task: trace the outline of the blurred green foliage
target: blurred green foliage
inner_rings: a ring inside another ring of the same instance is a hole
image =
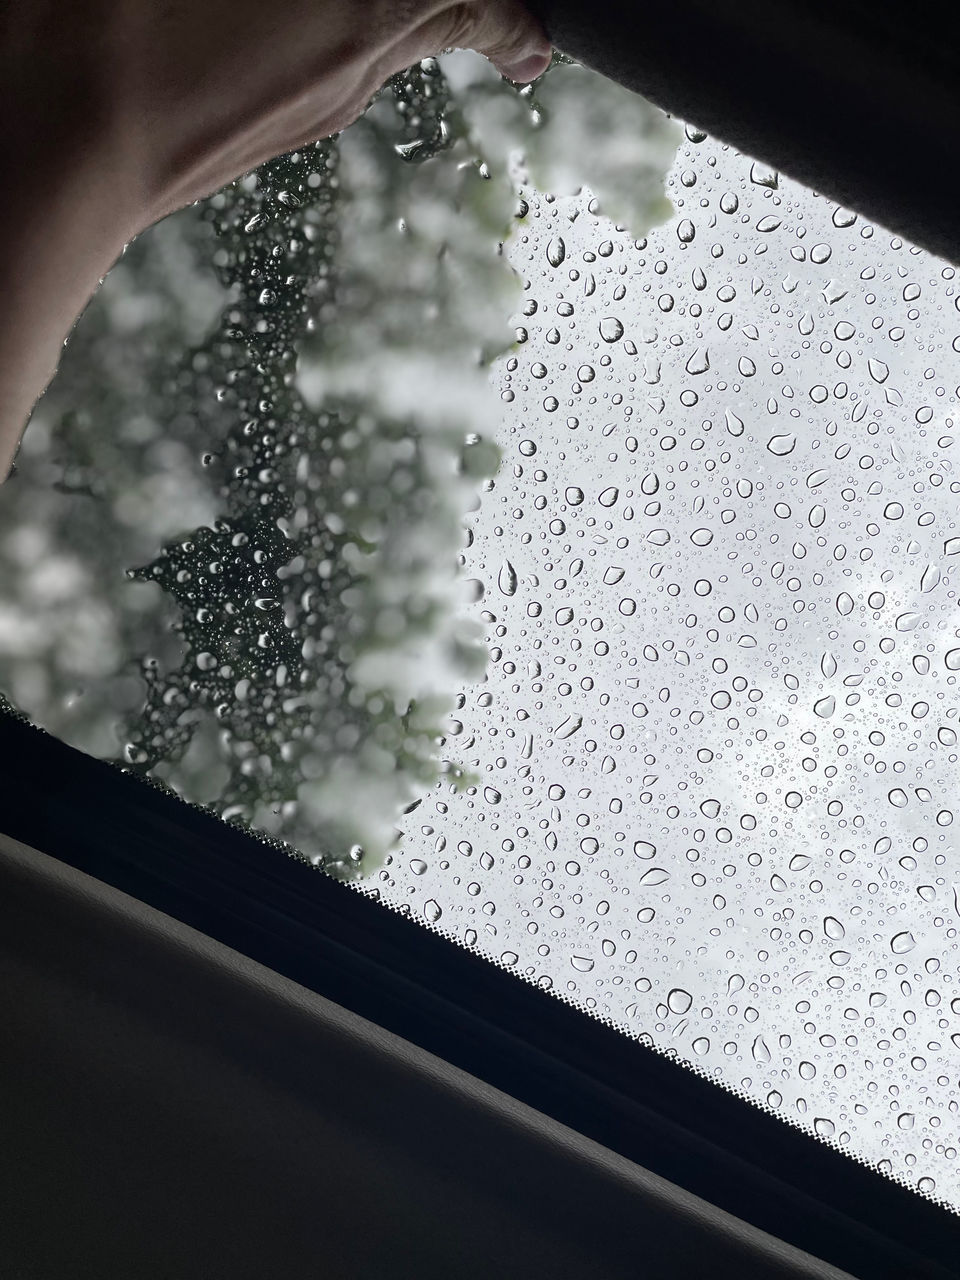
[[[291,844],[333,874],[350,877],[376,870],[395,838],[395,822],[445,775],[455,786],[477,783],[443,755],[445,723],[458,689],[483,677],[487,656],[478,631],[457,613],[464,511],[476,503],[478,482],[496,472],[499,407],[490,387],[489,364],[506,349],[521,286],[503,251],[513,226],[526,213],[516,175],[565,195],[584,185],[638,236],[671,213],[662,185],[680,138],[679,127],[640,99],[562,58],[537,84],[518,91],[475,54],[455,53],[395,76],[350,130],[268,164],[151,229],[128,247],[76,328],[0,503],[0,688],[34,720],[76,745],[160,780],[225,817]]]

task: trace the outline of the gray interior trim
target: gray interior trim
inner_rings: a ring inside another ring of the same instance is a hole
[[[841,1280],[845,1273],[749,1226],[443,1061],[109,886],[5,836],[0,836],[0,1253],[6,1280],[71,1280],[75,1277],[256,1278],[307,1274],[340,1277],[550,1277],[739,1277]]]

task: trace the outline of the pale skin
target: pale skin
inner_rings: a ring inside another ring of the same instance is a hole
[[[447,48],[470,48],[486,55],[501,73],[522,84],[539,76],[549,65],[552,47],[539,24],[519,0],[481,0],[456,5],[443,0],[74,0],[0,0],[0,353],[0,481],[6,477],[31,410],[56,371],[65,338],[125,244],[162,217],[212,192],[274,156],[338,132],[354,121],[388,76]]]

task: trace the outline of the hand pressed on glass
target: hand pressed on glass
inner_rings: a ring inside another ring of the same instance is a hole
[[[531,80],[548,68],[551,50],[543,31],[518,0],[457,4],[436,0],[346,2],[342,0],[280,0],[269,7],[255,0],[83,0],[66,7],[49,0],[27,0],[0,12],[0,106],[7,124],[0,148],[4,200],[0,215],[0,278],[5,304],[0,320],[0,475],[5,475],[29,410],[55,371],[61,347],[70,327],[127,241],[166,214],[210,193],[268,158],[341,130],[359,116],[373,94],[392,73],[448,47],[469,47],[487,55],[504,75]]]

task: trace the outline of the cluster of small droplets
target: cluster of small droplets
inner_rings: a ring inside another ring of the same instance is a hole
[[[485,625],[492,660],[485,685],[463,690],[447,733],[482,782],[456,797],[441,788],[406,819],[402,851],[379,876],[378,899],[416,914],[461,943],[919,1191],[956,1210],[960,1065],[960,891],[955,830],[960,624],[953,557],[960,553],[954,450],[960,392],[960,294],[954,269],[690,127],[667,184],[677,215],[641,240],[599,215],[589,191],[574,199],[523,188],[524,218],[510,254],[528,285],[516,322],[517,347],[497,364],[504,463],[474,519],[463,570],[476,583],[468,613]]]

